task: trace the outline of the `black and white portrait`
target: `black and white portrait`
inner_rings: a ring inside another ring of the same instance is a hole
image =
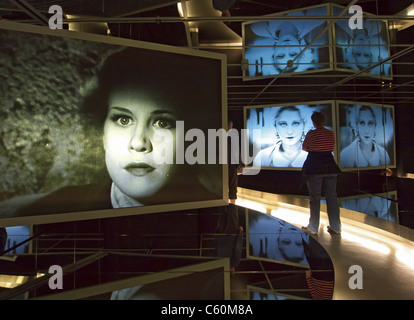
[[[146,212],[144,208],[169,204],[186,204],[197,201],[205,202],[223,199],[223,166],[218,164],[189,163],[182,158],[192,142],[184,137],[186,130],[193,128],[207,134],[208,129],[222,127],[222,60],[213,55],[205,55],[192,52],[178,53],[166,46],[160,48],[136,42],[135,47],[121,39],[113,40],[98,35],[95,42],[82,38],[83,34],[62,30],[51,33],[51,29],[31,26],[27,31],[0,29],[0,65],[1,125],[0,164],[2,176],[0,187],[0,218],[35,216],[68,213],[68,219],[87,219],[89,215],[72,215],[73,212],[94,212],[98,217],[100,210],[137,207],[137,213]],[[38,33],[30,33],[34,28]]]
[[[255,167],[270,168],[298,169],[302,167],[308,153],[302,149],[302,144],[307,132],[314,128],[311,118],[312,113],[316,111],[320,111],[324,113],[327,119],[326,127],[334,131],[333,120],[332,102],[322,102],[313,104],[289,104],[278,106],[269,106],[247,107],[245,111],[246,119],[246,127],[249,133],[249,154],[252,155],[254,150],[259,150],[254,156],[252,165]],[[253,134],[256,129],[260,130],[260,135]]]

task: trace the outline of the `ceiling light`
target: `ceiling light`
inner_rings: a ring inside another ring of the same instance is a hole
[[[177,4],[177,8],[180,16],[183,17],[184,15],[182,6],[181,2],[178,2]]]

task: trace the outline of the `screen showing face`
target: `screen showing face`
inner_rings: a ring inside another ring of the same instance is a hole
[[[283,263],[295,265],[309,266],[306,255],[303,241],[309,242],[309,236],[300,229],[280,219],[269,215],[251,211],[248,215],[248,223],[249,255],[260,259],[273,260]]]
[[[244,44],[246,48],[244,52],[244,59],[249,60],[249,67],[245,74],[246,77],[261,77],[282,74],[305,72],[319,71],[330,68],[329,35],[327,28],[327,22],[322,20],[273,20],[248,23],[243,24],[244,31],[243,36]],[[315,8],[287,13],[285,16],[299,17],[316,16],[327,16],[328,12],[328,6],[324,6]],[[308,46],[312,41],[312,45]]]
[[[211,201],[223,201],[223,166],[218,163],[207,163],[207,157],[201,158],[194,155],[209,154],[204,139],[210,129],[222,128],[223,89],[222,58],[214,54],[197,53],[192,50],[176,52],[175,48],[136,42],[133,48],[125,40],[61,30],[30,26],[25,29],[20,25],[18,32],[4,21],[0,26],[0,94],[1,124],[0,166],[1,170],[0,197],[0,218],[19,218],[58,214],[134,207],[137,213],[168,211],[170,204],[180,204],[171,210],[185,209],[192,202],[201,202],[201,206],[209,206]],[[65,219],[92,219],[87,213],[80,215],[68,215]],[[128,212],[121,210],[102,213],[106,217]],[[164,204],[156,210],[145,208]],[[94,218],[99,218],[99,212],[95,212]]]
[[[335,44],[337,68],[355,71],[359,71],[368,68],[373,68],[367,71],[367,74],[390,77],[392,72],[391,67],[391,63],[387,62],[378,66],[372,67],[378,63],[389,57],[389,41],[387,23],[383,21],[364,19],[362,22],[362,29],[357,28],[351,29],[349,25],[349,20],[342,20],[336,21],[334,29],[335,35]],[[345,9],[334,6],[333,11],[334,15],[338,15]],[[352,15],[345,13],[345,16],[351,17]]]
[[[341,168],[372,168],[391,167],[395,166],[395,143],[393,113],[393,108],[373,105],[361,105],[342,103],[338,103],[339,127],[339,160]]]
[[[263,168],[274,168],[295,169],[302,168],[303,164],[307,157],[308,153],[302,150],[302,143],[308,131],[314,129],[311,117],[312,113],[316,111],[323,112],[326,118],[326,128],[334,131],[332,108],[332,102],[324,102],[313,104],[273,106],[246,107],[245,112],[246,129],[249,134],[249,155],[254,157],[251,166]]]

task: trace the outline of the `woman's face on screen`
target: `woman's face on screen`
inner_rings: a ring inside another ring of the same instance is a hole
[[[361,70],[367,68],[372,65],[373,59],[372,51],[370,43],[370,39],[366,36],[364,32],[357,32],[353,41],[352,54],[354,58],[357,67]]]
[[[277,43],[274,49],[273,56],[274,61],[277,69],[282,70],[286,68],[288,60],[294,60],[298,56],[301,51],[301,47],[298,46],[300,43],[297,36],[298,32],[296,28],[290,23],[285,23],[278,34],[278,38]]]
[[[294,110],[284,110],[279,114],[275,120],[275,126],[280,138],[283,142],[285,144],[289,145],[293,145],[299,142],[303,134],[304,124],[300,115],[298,111]]]
[[[108,171],[113,181],[122,192],[138,201],[154,195],[169,182],[173,179],[175,171],[176,116],[173,109],[168,103],[160,105],[145,93],[141,93],[136,89],[125,89],[115,91],[110,94],[108,114],[105,121],[103,139],[105,151],[105,158]]]
[[[357,127],[360,138],[362,143],[368,144],[372,142],[374,138],[375,134],[376,126],[376,121],[374,117],[374,116],[370,110],[361,110],[359,113],[359,118],[357,122]]]
[[[304,250],[302,240],[302,233],[297,228],[293,227],[284,227],[281,232],[278,241],[278,246],[280,250],[284,257],[286,257],[289,261],[294,262],[299,262],[304,259]]]

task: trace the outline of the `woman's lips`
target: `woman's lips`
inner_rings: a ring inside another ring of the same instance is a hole
[[[126,170],[133,175],[139,177],[144,176],[150,173],[156,169],[146,163],[130,163],[125,167],[125,171]]]

